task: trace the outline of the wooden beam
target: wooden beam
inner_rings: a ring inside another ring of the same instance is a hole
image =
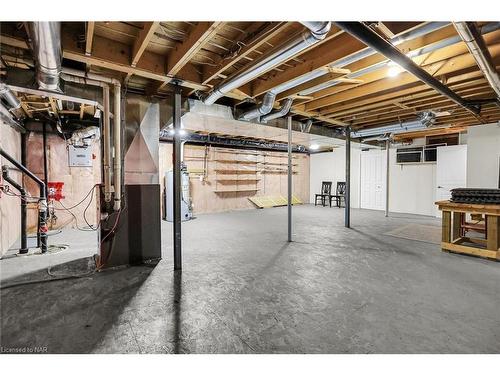
[[[63,34],[62,42],[63,46],[63,57],[67,59],[93,65],[127,74],[132,74],[157,81],[166,82],[170,82],[173,77],[167,74],[165,70],[165,58],[161,56],[145,50],[141,59],[135,68],[130,66],[131,56],[130,47],[122,43],[97,36],[94,37],[94,43],[92,56],[86,56],[78,47],[76,43],[70,35]],[[206,86],[200,84],[200,77],[197,71],[190,65],[185,67],[182,73],[176,76],[181,82],[182,86],[198,90],[207,90]]]
[[[345,126],[349,125],[341,121],[329,118],[322,116],[317,112],[312,111],[312,112],[301,111],[301,110],[296,109],[292,109],[291,112],[292,113],[306,117],[310,117],[318,119],[318,120],[338,126]]]
[[[377,28],[389,39],[393,38],[395,36],[393,32],[382,22],[378,22],[377,24]]]
[[[92,52],[92,48],[94,35],[95,22],[93,21],[88,21],[86,27],[86,36],[85,53],[87,56],[91,56]]]
[[[441,135],[448,134],[453,134],[461,132],[466,130],[468,126],[452,126],[454,127],[439,128],[429,129],[420,131],[416,131],[399,134],[394,134],[394,141],[398,142],[404,140],[417,138],[421,138],[427,136]]]
[[[321,97],[318,99],[305,104],[306,111],[314,110],[323,107],[348,100],[373,94],[418,82],[418,78],[407,72],[402,72],[395,80],[391,77],[387,78],[387,71],[387,67],[368,74],[371,78],[372,73],[376,73],[370,80],[366,79],[369,83],[361,85],[353,89],[337,93],[335,87],[314,94],[315,97]],[[475,61],[468,52],[462,55],[454,57],[450,56],[446,60],[438,61],[422,67],[425,70],[432,75],[443,75],[448,74],[468,68],[474,67]],[[500,43],[490,46],[492,56],[500,56]]]
[[[247,42],[234,58],[230,59],[221,58],[216,66],[207,66],[203,74],[203,83],[205,84],[217,77],[226,70],[246,57],[260,47],[287,29],[292,23],[290,22],[282,22],[278,23],[272,23],[268,25],[256,36]]]
[[[189,34],[187,38],[170,53],[167,60],[167,74],[174,76],[182,69],[205,44],[208,41],[213,38],[220,29],[224,26],[224,22],[199,22]]]
[[[84,115],[85,110],[85,106],[84,104],[80,104],[80,109],[79,114],[80,120],[82,120]]]
[[[253,96],[261,95],[274,87],[308,73],[325,67],[348,55],[358,52],[366,48],[366,45],[346,33],[342,33],[326,42],[312,49],[300,56],[305,62],[267,79],[255,83],[253,87]],[[451,25],[434,32],[398,45],[399,49],[406,52],[426,46],[451,36],[457,36],[453,26]],[[373,55],[345,67],[354,72],[364,67],[369,66],[385,60],[385,57],[379,54]]]
[[[417,82],[404,89],[395,91],[377,96],[377,102],[374,103],[373,98],[357,99],[340,104],[336,104],[322,108],[320,112],[322,115],[329,116],[338,116],[358,110],[375,108],[382,105],[392,104],[393,101],[404,100],[409,100],[419,93],[423,92],[432,93],[434,90],[430,88],[421,82]],[[478,79],[482,79],[482,74],[478,70],[471,72],[454,76],[448,79],[448,85],[451,87],[462,87],[454,85],[466,85]]]
[[[142,56],[159,24],[159,22],[144,22],[143,27],[134,43],[132,51],[131,66],[135,67]]]

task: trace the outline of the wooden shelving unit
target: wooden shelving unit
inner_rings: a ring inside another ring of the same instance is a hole
[[[216,163],[215,174],[215,188],[214,192],[218,194],[229,193],[236,193],[240,192],[255,193],[260,190],[258,186],[260,179],[258,176],[259,172],[259,168],[258,153],[250,151],[242,151],[237,153],[224,150],[215,149],[215,158],[212,160]]]

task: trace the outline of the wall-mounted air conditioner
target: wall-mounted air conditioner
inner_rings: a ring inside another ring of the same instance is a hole
[[[446,142],[440,144],[436,144],[414,147],[401,147],[396,150],[396,164],[406,164],[413,163],[411,164],[426,163],[435,163],[437,156],[437,147],[447,146]]]

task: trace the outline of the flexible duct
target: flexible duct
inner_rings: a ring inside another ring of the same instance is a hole
[[[482,36],[473,23],[467,22],[455,22],[454,24],[455,28],[462,39],[466,44],[470,52],[473,56],[478,66],[493,89],[498,97],[500,97],[500,78],[496,70],[496,68]]]
[[[390,42],[396,45],[409,41],[440,29],[450,24],[449,23],[443,22],[429,22],[392,39]],[[274,93],[278,94],[285,91],[309,81],[327,74],[329,70],[327,68],[323,68],[308,73],[279,85],[270,90]],[[330,66],[334,67],[344,67],[348,65],[377,53],[376,51],[369,47],[367,48],[341,59]],[[324,83],[316,90],[314,88],[308,90],[312,92],[335,85],[337,81]],[[302,24],[307,27],[318,27],[318,22],[303,22]],[[382,67],[381,63],[377,68]],[[300,93],[303,95],[307,95],[302,92]],[[386,66],[384,61],[383,66]]]
[[[311,129],[313,121],[312,119],[308,119],[306,123],[300,123],[300,129],[302,133],[309,133]]]
[[[249,67],[230,78],[212,90],[204,100],[204,104],[212,104],[227,93],[241,86],[264,73],[286,61],[312,45],[325,38],[331,27],[331,22],[306,22],[302,24],[310,29],[301,33],[282,45],[273,50],[271,53],[259,59]]]
[[[59,76],[61,72],[61,63],[62,59],[61,44],[61,26],[60,22],[31,22],[29,25],[29,35],[32,45],[34,57],[36,61],[36,77],[40,89],[52,91],[60,91],[59,86]]]
[[[10,107],[11,108],[8,109],[13,110],[17,109],[21,107],[21,103],[17,97],[4,82],[0,82],[0,98],[4,99]]]
[[[389,133],[400,133],[412,130],[426,129],[426,126],[419,120],[410,121],[406,122],[393,124],[381,127],[374,128],[357,131],[352,132],[352,138],[358,138],[374,136]]]
[[[279,110],[272,111],[272,112],[262,117],[260,120],[262,123],[266,123],[271,120],[279,118],[286,116],[289,112],[291,108],[293,101],[293,99],[289,98],[285,100],[283,104]]]
[[[238,119],[241,120],[250,120],[262,116],[267,115],[273,108],[276,96],[276,94],[272,92],[267,92],[264,96],[262,101],[260,105],[240,115]]]

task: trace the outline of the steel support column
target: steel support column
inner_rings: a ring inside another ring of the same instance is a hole
[[[345,177],[346,182],[345,195],[345,227],[350,229],[350,179],[351,145],[351,129],[349,125],[345,130],[346,150],[345,160],[346,164]]]
[[[181,138],[180,134],[181,124],[181,88],[178,84],[174,84],[173,89],[173,124],[174,128],[173,145],[173,153],[172,157],[173,163],[173,235],[174,261],[174,270],[182,270],[182,248],[181,225],[181,201],[182,197],[181,180]]]
[[[386,141],[386,192],[385,213],[385,217],[389,217],[389,180],[390,160],[390,141],[388,138]]]
[[[46,186],[47,190],[48,188],[48,170],[47,149],[47,124],[45,121],[43,124],[43,131],[42,135],[43,141],[43,160],[44,178],[44,182]]]
[[[292,177],[293,173],[292,164],[292,118],[290,115],[287,119],[288,131],[288,177],[288,181],[287,185],[288,189],[287,199],[288,205],[288,242],[292,242]]]

